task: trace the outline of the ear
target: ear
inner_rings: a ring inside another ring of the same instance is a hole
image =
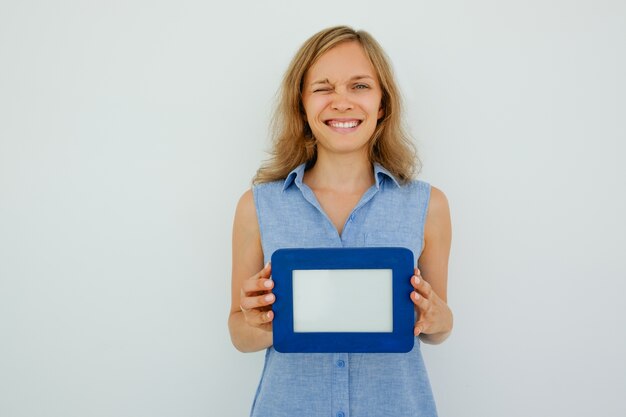
[[[384,107],[383,109],[382,102],[378,112],[378,115],[377,119],[379,120],[384,116],[385,112]]]

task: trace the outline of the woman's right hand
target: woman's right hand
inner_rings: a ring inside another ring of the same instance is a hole
[[[248,325],[268,331],[272,330],[272,322],[274,315],[271,307],[275,300],[275,296],[271,291],[274,284],[270,278],[271,274],[271,264],[268,262],[263,269],[243,282],[240,292],[240,307],[243,314]]]

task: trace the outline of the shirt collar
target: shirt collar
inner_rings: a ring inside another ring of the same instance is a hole
[[[295,183],[298,188],[301,187],[306,166],[306,163],[302,163],[292,170],[287,176],[283,184],[282,191],[285,191],[291,184]],[[397,179],[386,169],[380,164],[375,162],[373,165],[375,180],[375,184],[378,189],[386,176],[391,179],[395,185],[399,187],[400,185]]]
[[[306,167],[306,163],[302,163],[292,170],[288,175],[284,181],[282,191],[285,191],[291,184],[295,182],[299,189],[301,187],[304,173]]]
[[[380,188],[380,185],[385,176],[390,178],[397,187],[400,187],[400,184],[393,174],[381,165],[380,164],[375,162],[373,165],[374,165],[374,172],[376,184],[376,188]]]

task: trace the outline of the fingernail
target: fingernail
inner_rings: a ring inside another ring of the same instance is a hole
[[[271,280],[267,280],[264,282],[264,286],[268,288],[271,288],[273,284]]]
[[[269,294],[264,297],[265,301],[269,301],[268,302],[273,300],[274,299],[274,295],[273,294]]]
[[[416,300],[419,299],[419,294],[416,292],[414,292],[414,297]]]
[[[266,316],[267,316],[267,319],[270,320],[271,320],[272,316],[272,312],[270,311],[269,311]]]
[[[267,262],[264,267],[264,269],[267,269],[269,267],[270,263],[271,262]]]
[[[417,276],[413,277],[415,278],[415,283],[416,285],[419,284],[420,280]]]
[[[417,275],[421,275],[421,272],[419,268],[417,270]]]

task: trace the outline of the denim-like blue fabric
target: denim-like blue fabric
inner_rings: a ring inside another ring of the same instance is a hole
[[[266,350],[264,368],[251,411],[251,417],[395,417],[438,416],[426,369],[421,355],[419,339],[416,337],[414,349],[407,353],[278,353],[271,347]],[[363,196],[347,220],[341,236],[321,207],[311,189],[302,181],[306,166],[302,164],[293,170],[285,180],[256,185],[253,189],[265,261],[270,261],[272,253],[279,248],[312,247],[399,246],[411,249],[417,262],[422,250],[424,223],[430,195],[430,184],[416,180],[401,186],[391,174],[379,164],[374,164],[375,183]],[[367,311],[362,318],[367,321]]]

